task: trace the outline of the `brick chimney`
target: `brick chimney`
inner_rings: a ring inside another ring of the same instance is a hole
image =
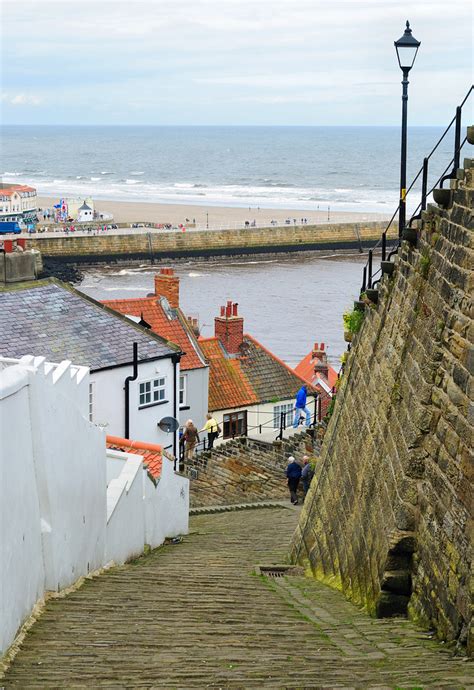
[[[320,343],[319,345],[316,341],[312,353],[312,359],[314,363],[314,371],[319,374],[326,379],[328,379],[328,369],[327,354],[325,350],[325,343]]]
[[[226,306],[222,306],[220,316],[215,317],[215,335],[223,345],[228,354],[238,354],[240,346],[243,342],[243,317],[238,316],[238,304],[228,300]]]
[[[161,268],[160,272],[155,275],[154,279],[155,289],[155,296],[160,297],[165,297],[172,308],[179,308],[179,278],[174,275],[174,270],[171,268]]]

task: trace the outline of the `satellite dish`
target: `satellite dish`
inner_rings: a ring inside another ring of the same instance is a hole
[[[179,424],[178,420],[173,417],[168,416],[163,418],[158,422],[158,426],[163,432],[167,433],[171,433],[175,432],[178,428]]]

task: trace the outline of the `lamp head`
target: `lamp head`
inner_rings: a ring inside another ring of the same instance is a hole
[[[401,38],[394,42],[395,47],[400,68],[405,72],[409,72],[413,65],[421,42],[417,41],[412,34],[409,22],[407,19],[405,31]]]

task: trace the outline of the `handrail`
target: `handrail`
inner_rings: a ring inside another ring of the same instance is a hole
[[[467,140],[466,136],[461,143],[461,127],[462,109],[474,89],[474,85],[471,85],[460,105],[456,106],[456,113],[428,155],[424,158],[422,166],[413,179],[406,191],[406,197],[422,174],[422,198],[411,217],[406,227],[411,227],[412,223],[421,217],[421,211],[426,209],[427,199],[438,185],[442,186],[445,180],[455,178],[460,160],[460,153]],[[428,180],[428,165],[429,161],[451,128],[456,122],[454,148],[454,155],[440,177],[437,180],[431,189],[427,192]],[[374,279],[381,269],[374,274],[372,273],[373,253],[382,243],[382,261],[385,261],[386,247],[386,236],[392,224],[400,209],[400,202],[387,225],[381,237],[369,251],[367,261],[363,269],[363,279],[361,293],[374,287]],[[388,253],[387,260],[397,253],[401,239],[397,239],[395,247]],[[452,165],[452,171],[448,173]]]

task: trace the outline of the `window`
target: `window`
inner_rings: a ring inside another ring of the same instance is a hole
[[[284,415],[284,426],[285,428],[291,425],[293,421],[294,407],[294,403],[284,403],[286,404],[275,405],[273,409],[273,428],[280,428],[281,418],[282,412]]]
[[[223,415],[223,438],[225,439],[248,434],[247,433],[247,411],[241,411]]]
[[[155,404],[165,400],[165,391],[166,381],[165,377],[139,383],[139,407]]]
[[[179,405],[182,406],[186,406],[187,390],[187,376],[185,375],[180,375],[179,382]]]
[[[94,398],[94,394],[95,382],[89,382],[89,421],[93,423],[93,414]]]

